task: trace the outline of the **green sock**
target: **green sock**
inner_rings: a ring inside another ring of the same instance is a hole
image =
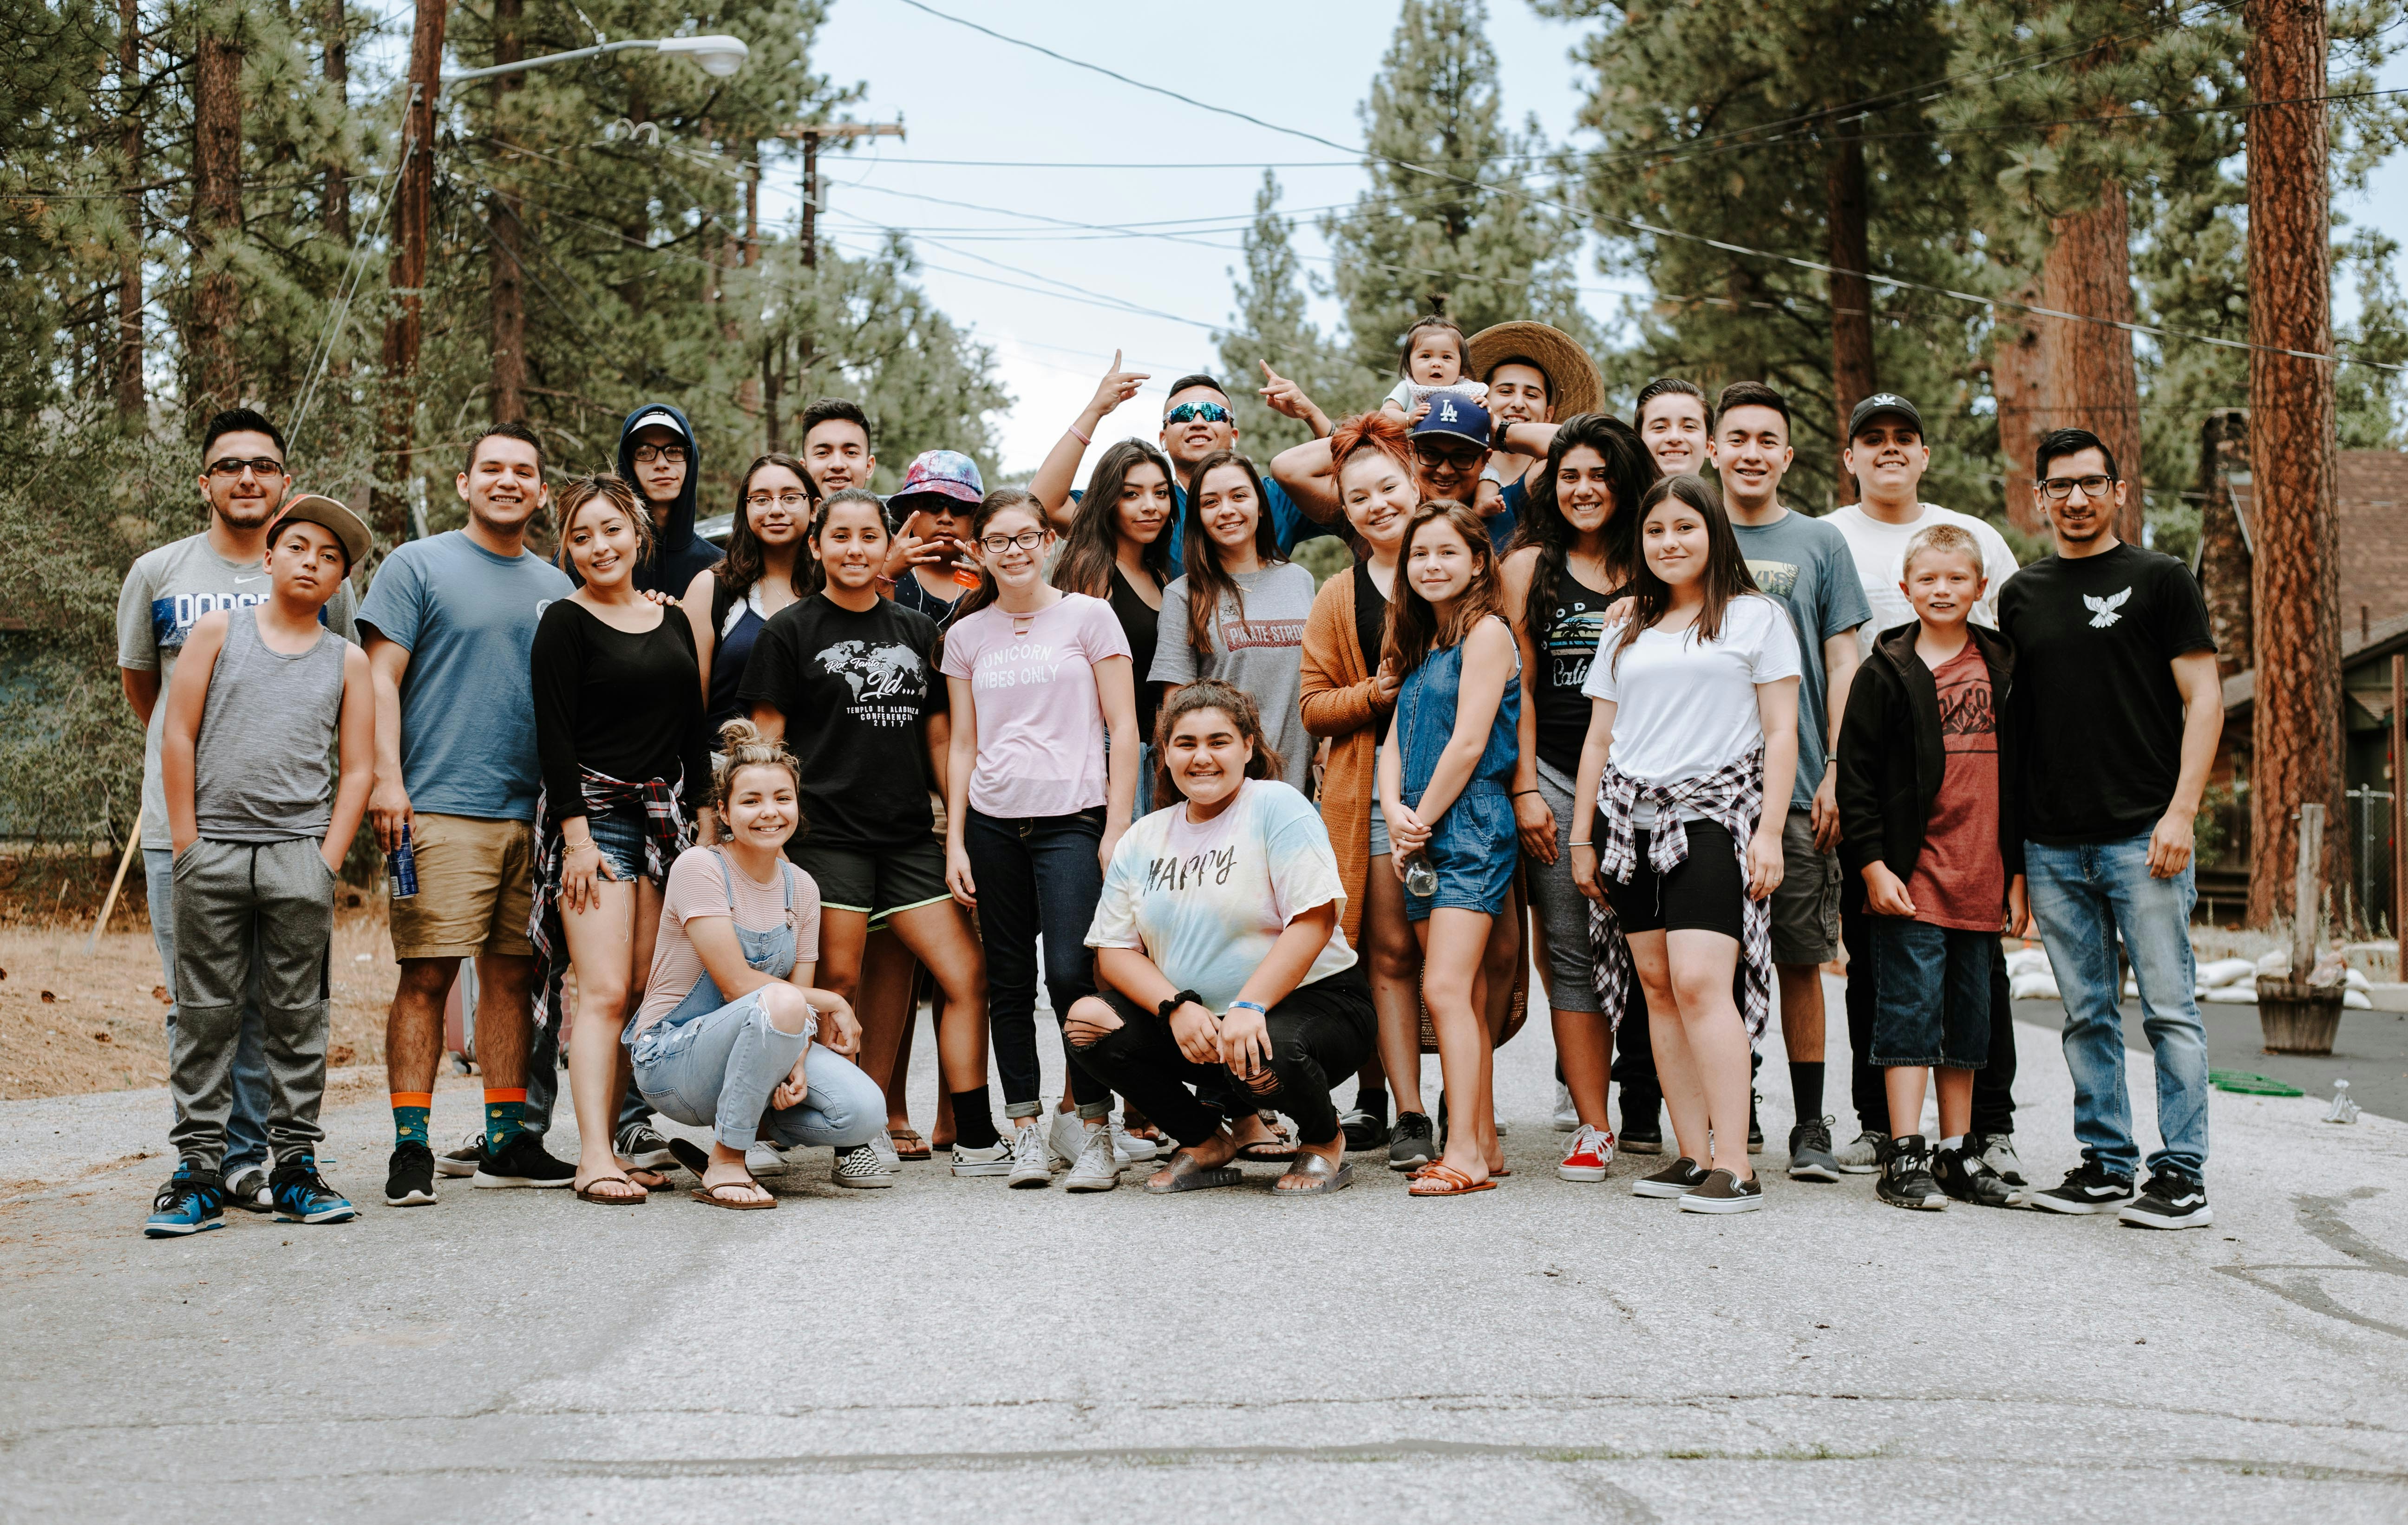
[[[432,1098],[430,1093],[392,1093],[392,1109],[394,1116],[396,1146],[417,1145],[423,1147],[429,1146],[429,1119]]]
[[[523,1106],[525,1091],[523,1088],[498,1089],[487,1088],[484,1092],[484,1111],[486,1147],[489,1153],[497,1152],[523,1131]]]

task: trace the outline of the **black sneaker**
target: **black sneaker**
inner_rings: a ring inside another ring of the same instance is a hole
[[[1933,1157],[1931,1168],[1934,1180],[1951,1199],[1979,1205],[2002,1208],[2021,1205],[2022,1193],[1988,1164],[1970,1141],[1961,1148],[1938,1150]]]
[[[318,1172],[313,1156],[300,1155],[280,1165],[270,1178],[277,1221],[313,1224],[350,1221],[358,1216],[352,1204],[326,1185]]]
[[[1388,1167],[1395,1171],[1411,1171],[1427,1162],[1437,1154],[1436,1133],[1430,1117],[1426,1113],[1410,1111],[1399,1114],[1388,1141]]]
[[[410,1142],[398,1145],[391,1153],[384,1200],[388,1205],[400,1206],[432,1204],[437,1201],[435,1190],[435,1156],[426,1144]]]
[[[522,1133],[514,1135],[498,1152],[489,1149],[482,1155],[472,1184],[478,1188],[565,1188],[570,1186],[576,1175],[575,1166],[549,1156],[538,1135]]]
[[[1875,1186],[1878,1199],[1894,1206],[1921,1210],[1944,1210],[1948,1198],[1934,1178],[1930,1167],[1930,1152],[1928,1140],[1919,1136],[1896,1141],[1890,1150]]]
[[[1341,1117],[1340,1122],[1348,1152],[1361,1152],[1380,1147],[1388,1138],[1388,1100],[1385,1091],[1375,1091],[1366,1094],[1358,1091],[1355,1106]]]
[[[480,1131],[466,1136],[461,1145],[436,1156],[436,1169],[439,1175],[450,1177],[466,1177],[474,1176],[483,1153],[485,1134]]]
[[[1968,1147],[1979,1155],[2007,1184],[2019,1191],[2029,1185],[2014,1148],[2013,1133],[2002,1132],[1972,1134],[1968,1138]]]
[[[1752,1090],[1750,1112],[1747,1134],[1747,1152],[1752,1155],[1763,1153],[1765,1146],[1765,1137],[1758,1119],[1757,1109],[1761,1100],[1760,1093]]]
[[[2041,1211],[2071,1215],[2092,1215],[2118,1211],[2133,1195],[2131,1177],[2112,1174],[2094,1161],[2086,1160],[2080,1167],[2067,1173],[2059,1187],[2028,1194],[2026,1204]]]
[[[1757,1210],[1764,1204],[1761,1180],[1754,1176],[1744,1181],[1739,1181],[1731,1171],[1717,1169],[1708,1173],[1695,1188],[1680,1196],[1678,1204],[1680,1211],[1716,1214],[1729,1214]]]
[[[1702,1184],[1709,1174],[1689,1158],[1683,1156],[1659,1171],[1634,1179],[1632,1186],[1632,1194],[1643,1197],[1665,1199],[1681,1198]]]
[[[633,1123],[620,1130],[614,1141],[614,1151],[633,1167],[653,1169],[666,1167],[675,1162],[667,1140],[648,1123]]]
[[[273,1208],[268,1174],[262,1166],[246,1166],[225,1177],[222,1189],[225,1205],[255,1213],[267,1213]]]
[[[1660,1120],[1660,1103],[1635,1109],[1626,1101],[1623,1111],[1623,1125],[1617,1135],[1617,1146],[1625,1152],[1642,1155],[1659,1155],[1663,1152],[1664,1143]]]
[[[2202,1182],[2172,1167],[2161,1166],[2153,1173],[2147,1186],[2137,1200],[2120,1209],[2118,1219],[2128,1225],[2157,1229],[2177,1229],[2206,1226],[2213,1222],[2213,1211],[2208,1204]]]
[[[1790,1162],[1787,1172],[1791,1179],[1828,1182],[1841,1180],[1841,1169],[1833,1150],[1832,1118],[1826,1117],[1799,1124],[1790,1131],[1788,1146]]]

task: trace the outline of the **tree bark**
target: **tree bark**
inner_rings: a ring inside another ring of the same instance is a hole
[[[759,229],[760,142],[750,143],[744,180],[745,232],[740,252],[740,266],[750,271],[758,265],[761,255]],[[760,417],[763,399],[759,376],[747,376],[739,384],[738,406],[748,416]],[[726,337],[733,343],[741,343],[740,325],[730,322]],[[755,318],[759,315],[758,288],[750,287]]]
[[[239,406],[240,383],[234,342],[239,316],[239,292],[232,272],[226,268],[227,242],[239,235],[242,221],[240,188],[242,129],[239,90],[242,51],[239,37],[219,30],[234,18],[204,9],[193,76],[194,197],[191,233],[194,278],[190,351],[196,364],[196,401],[205,411]]]
[[[2219,677],[2228,678],[2254,666],[2254,613],[2251,558],[2247,538],[2242,532],[2233,477],[2248,476],[2247,413],[2237,408],[2212,411],[2201,425],[2199,495],[2201,518],[2198,575],[2209,614],[2210,633],[2215,642]]]
[[[508,188],[498,187],[489,193],[491,348],[489,390],[491,413],[495,421],[523,421],[526,416],[526,321],[523,265],[524,248],[523,229]],[[516,62],[523,56],[521,31],[523,0],[494,0],[494,64]],[[503,115],[506,99],[523,84],[523,76],[509,75],[494,78],[490,105],[498,157],[509,158]]]
[[[2300,803],[2323,802],[2334,821],[2345,820],[2342,757],[2334,389],[2330,363],[2258,349],[2248,355],[2254,555],[2252,583],[2256,677],[2253,711],[2251,921],[2262,927],[2272,921],[2294,870],[2297,836],[2288,818]],[[2329,136],[2326,105],[2327,17],[2321,0],[2249,0],[2243,14],[2250,38],[2245,64],[2251,93],[2258,101],[2294,103],[2256,107],[2247,123],[2249,336],[2253,345],[2328,354],[2332,345],[2329,279]],[[2337,830],[2327,836],[2326,883],[2346,879],[2349,835]]]
[[[2099,322],[2042,318],[2042,348],[2049,385],[2049,427],[2076,426],[2087,429],[2103,440],[2130,487],[2127,506],[2116,525],[2117,537],[2135,546],[2143,544],[2143,505],[2139,395],[2132,334],[2128,330]],[[2128,209],[2123,186],[2109,181],[2091,209],[2052,220],[2052,240],[2043,267],[2043,306],[2059,311],[2127,323],[2135,317],[2130,277]]]
[[[1863,275],[1870,267],[1866,168],[1862,142],[1849,125],[1842,125],[1827,175],[1828,241],[1828,262],[1837,271],[1829,277],[1833,395],[1836,417],[1834,438],[1843,449],[1849,441],[1848,419],[1857,401],[1879,391],[1873,349],[1870,284]],[[1842,505],[1856,501],[1856,483],[1834,462],[1835,499]]]
[[[2028,534],[2046,536],[2047,522],[2033,502],[2028,484],[2034,476],[2038,441],[2053,424],[2048,414],[2050,385],[2042,329],[2049,321],[2010,308],[1999,310],[1993,328],[1992,391],[1996,401],[2000,451],[2003,464],[2006,507],[2011,522]],[[2017,304],[2033,305],[2042,302],[2041,283],[2035,278],[2008,294]]]
[[[409,93],[403,120],[403,165],[395,180],[394,251],[388,269],[394,305],[384,331],[381,357],[385,378],[380,428],[383,463],[371,494],[371,516],[387,547],[410,537],[409,486],[413,474],[419,356],[423,334],[422,314],[431,204],[435,101],[448,16],[448,0],[422,0],[416,8],[408,75]]]
[[[126,242],[120,255],[118,302],[118,349],[114,390],[118,412],[128,424],[139,426],[148,420],[144,375],[143,311],[145,304],[142,257],[146,218],[141,191],[144,135],[137,97],[139,91],[140,21],[137,0],[120,0],[119,106],[122,118],[121,143],[125,192]]]
[[[347,24],[344,0],[327,0],[327,31],[323,50],[323,72],[343,116],[348,119],[348,78]],[[330,238],[347,249],[351,243],[351,210],[347,177],[338,154],[328,162],[324,174],[323,224]]]

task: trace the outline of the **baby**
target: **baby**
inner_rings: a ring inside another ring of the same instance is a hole
[[[1433,315],[1417,321],[1403,336],[1399,363],[1401,379],[1382,405],[1383,410],[1403,419],[1410,425],[1419,421],[1428,411],[1435,393],[1451,392],[1484,407],[1487,389],[1484,383],[1464,379],[1466,339],[1459,326],[1447,318]],[[1474,508],[1484,519],[1500,510],[1503,478],[1493,463],[1484,470]]]

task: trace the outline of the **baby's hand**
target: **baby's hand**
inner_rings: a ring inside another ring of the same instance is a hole
[[[1431,406],[1426,397],[1415,403],[1408,417],[1408,423],[1417,423],[1428,414]]]

